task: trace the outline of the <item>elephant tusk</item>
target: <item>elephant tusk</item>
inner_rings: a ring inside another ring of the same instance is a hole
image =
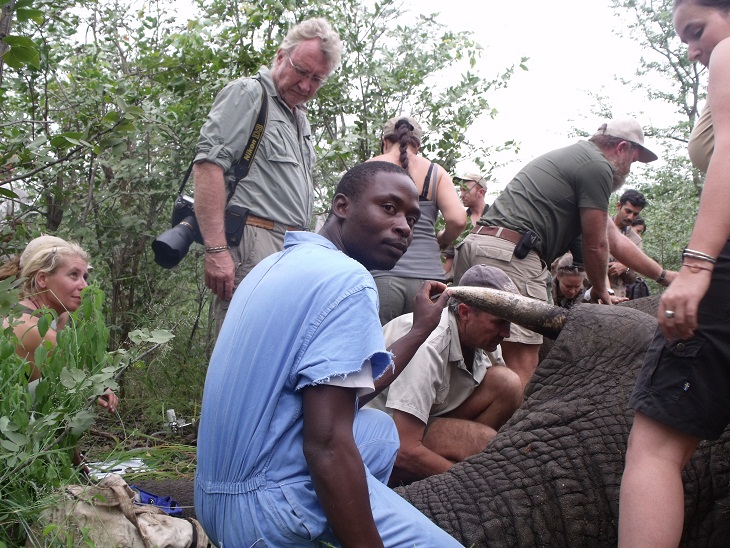
[[[541,334],[553,340],[557,339],[565,323],[569,310],[515,293],[482,287],[456,286],[448,288],[450,295],[458,300]]]

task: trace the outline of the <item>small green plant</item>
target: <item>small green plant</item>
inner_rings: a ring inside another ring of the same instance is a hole
[[[99,289],[91,286],[83,290],[81,307],[71,314],[70,323],[58,333],[56,346],[41,345],[33,356],[42,376],[33,393],[29,389],[30,364],[15,354],[17,341],[11,326],[17,320],[9,310],[0,310],[0,315],[6,316],[10,325],[0,333],[0,545],[16,546],[22,544],[37,513],[58,501],[57,488],[77,479],[77,471],[72,464],[72,455],[80,436],[94,424],[94,401],[107,388],[116,389],[115,375],[123,368],[122,354],[107,352],[108,334],[101,311],[103,296]],[[42,311],[38,322],[39,330],[44,333],[56,318],[52,311]],[[3,290],[12,293],[15,289],[6,285]],[[2,302],[18,302],[11,298]]]

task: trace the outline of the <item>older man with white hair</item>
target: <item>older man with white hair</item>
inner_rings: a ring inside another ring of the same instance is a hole
[[[255,76],[240,78],[229,83],[218,95],[200,133],[194,164],[196,215],[205,244],[205,284],[215,293],[214,310],[217,334],[220,329],[234,290],[259,261],[283,248],[284,235],[287,230],[308,230],[312,219],[314,197],[312,171],[316,159],[310,125],[304,108],[340,63],[342,46],[339,36],[323,18],[307,19],[291,28],[277,52],[270,69],[263,66]],[[239,159],[250,160],[250,167],[245,174],[237,163]]]

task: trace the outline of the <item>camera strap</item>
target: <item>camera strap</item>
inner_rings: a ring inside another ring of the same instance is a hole
[[[261,101],[261,105],[254,128],[239,160],[233,167],[235,176],[235,183],[229,190],[228,201],[232,198],[239,181],[247,175],[263,137],[267,123],[268,113],[268,95],[263,84],[259,78],[254,78],[261,86],[262,94]]]
[[[232,166],[234,170],[235,178],[235,182],[229,189],[227,200],[229,202],[234,193],[238,182],[248,174],[264,134],[267,123],[268,115],[268,95],[263,84],[258,77],[254,77],[253,79],[260,83],[262,92],[261,104],[254,127],[242,154],[237,163]],[[194,162],[191,161],[182,181],[179,189],[178,194],[182,195],[187,182],[191,174]]]
[[[184,189],[192,171],[193,165],[193,164],[192,160],[185,174],[180,186],[178,193],[178,195],[182,195]]]

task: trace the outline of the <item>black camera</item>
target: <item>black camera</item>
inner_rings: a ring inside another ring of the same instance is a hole
[[[193,241],[203,244],[202,236],[195,215],[193,198],[180,194],[174,202],[171,223],[173,227],[156,237],[151,246],[155,254],[155,262],[162,267],[168,269],[173,268],[185,257]]]

